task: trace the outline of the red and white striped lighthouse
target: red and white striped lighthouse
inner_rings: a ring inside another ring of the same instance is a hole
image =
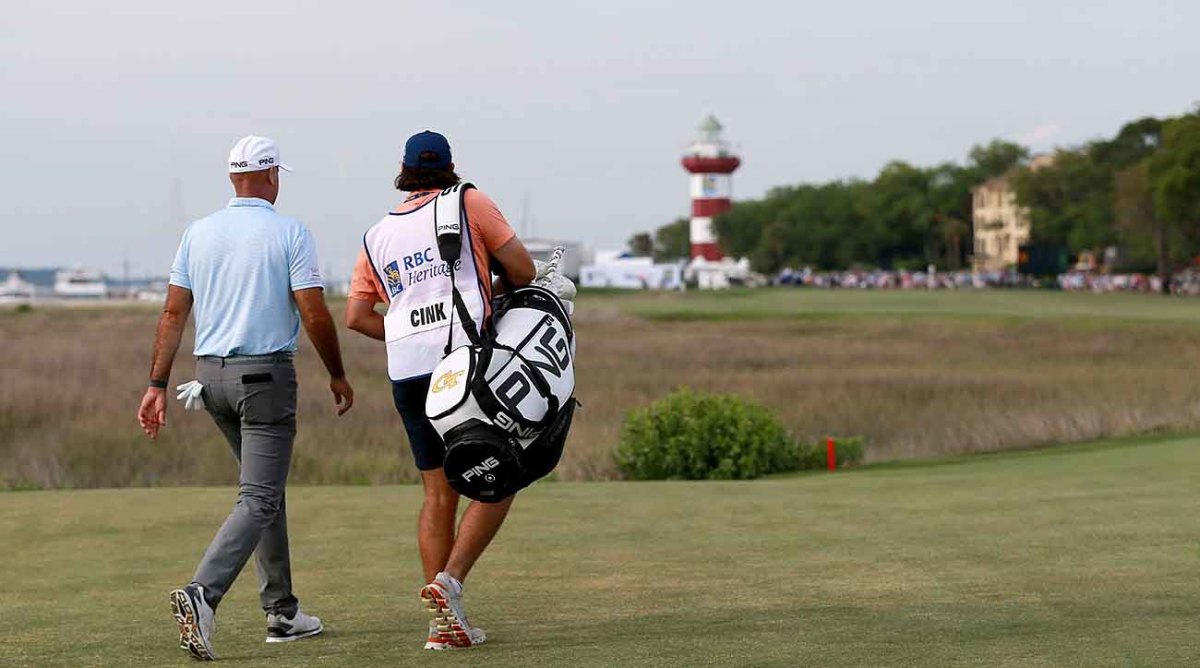
[[[709,116],[699,127],[699,136],[682,159],[682,165],[691,175],[690,191],[692,202],[692,215],[690,223],[690,253],[692,258],[702,257],[706,260],[720,260],[724,255],[718,244],[712,224],[713,217],[729,209],[731,205],[731,175],[740,166],[740,159],[730,153],[729,146],[721,137],[723,127],[713,116]]]

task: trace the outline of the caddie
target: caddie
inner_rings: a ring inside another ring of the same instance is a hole
[[[301,323],[330,375],[329,387],[340,416],[353,406],[353,391],[345,376],[335,328],[325,302],[316,249],[311,233],[300,221],[277,213],[274,205],[280,190],[280,171],[292,171],[280,161],[277,144],[265,137],[249,136],[238,141],[229,154],[228,169],[235,195],[227,207],[187,226],[171,269],[166,303],[158,324],[149,384],[138,410],[138,421],[147,435],[154,439],[166,424],[168,379],[189,313],[194,309],[196,380],[177,387],[188,408],[206,409],[230,445],[240,467],[238,501],[205,552],[189,585],[170,592],[171,606],[180,632],[180,647],[197,660],[214,660],[215,610],[250,557],[255,554],[261,603],[267,618],[266,642],[286,642],[322,633],[322,620],[302,611],[293,590],[287,527],[285,489],[296,430],[297,379],[293,359]]]
[[[445,445],[426,417],[425,404],[431,385],[431,373],[443,356],[449,339],[455,347],[469,342],[453,306],[449,266],[439,256],[435,230],[434,204],[440,191],[460,183],[445,136],[429,130],[412,135],[406,142],[401,169],[393,184],[406,195],[400,205],[367,231],[352,279],[346,315],[348,327],[385,343],[395,406],[403,421],[417,468],[421,471],[425,497],[419,514],[418,543],[426,583],[419,595],[433,615],[424,648],[434,650],[470,647],[486,641],[484,630],[470,625],[462,603],[463,582],[502,524],[514,498],[497,503],[470,503],[455,533],[459,495],[450,485],[443,470]],[[480,190],[470,189],[461,200],[468,224],[464,227],[460,259],[454,265],[454,280],[473,321],[485,325],[491,316],[493,297],[507,285],[514,287],[528,285],[535,277],[535,263],[493,201]],[[386,315],[374,311],[377,303],[386,303]],[[505,278],[493,285],[493,270]],[[461,382],[456,378],[445,378],[440,383]]]

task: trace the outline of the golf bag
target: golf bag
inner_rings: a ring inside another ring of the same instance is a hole
[[[533,285],[507,291],[496,306],[491,331],[479,331],[454,287],[454,310],[472,343],[451,350],[448,342],[445,357],[433,371],[425,412],[446,445],[444,471],[451,486],[465,496],[483,502],[499,502],[554,470],[560,458],[577,404],[573,397],[575,340],[572,325],[563,302],[550,290]],[[452,268],[462,249],[461,226],[465,217],[461,197],[470,184],[461,184],[442,192],[436,203],[439,255]]]

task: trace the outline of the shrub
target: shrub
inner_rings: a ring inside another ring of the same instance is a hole
[[[861,437],[835,438],[835,455],[837,468],[859,465],[864,457],[864,443]],[[827,447],[824,440],[814,444],[802,444],[798,446],[798,470],[823,469],[827,468]]]
[[[801,451],[784,429],[765,409],[733,395],[702,394],[685,388],[676,391],[648,407],[630,413],[623,427],[616,455],[619,467],[627,478],[639,480],[670,479],[750,479],[771,473],[797,470],[802,466]]]
[[[835,456],[838,468],[857,465],[861,463],[865,453],[864,442],[862,437],[854,437],[850,438],[835,438]]]

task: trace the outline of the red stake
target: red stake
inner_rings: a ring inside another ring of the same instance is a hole
[[[827,450],[827,466],[829,471],[834,471],[837,467],[835,441],[833,437],[828,437],[826,442]]]

